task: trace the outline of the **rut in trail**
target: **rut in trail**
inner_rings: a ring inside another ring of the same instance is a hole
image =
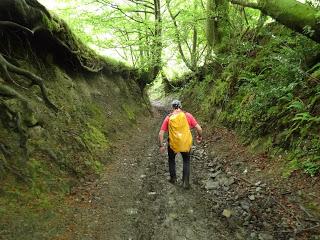
[[[121,136],[118,145],[114,147],[115,156],[112,162],[108,164],[101,179],[87,183],[86,187],[75,197],[77,202],[74,217],[75,221],[72,225],[68,234],[61,239],[95,240],[120,240],[124,239],[151,240],[211,240],[236,239],[261,240],[318,239],[306,237],[297,230],[298,224],[304,224],[304,228],[314,226],[309,223],[305,223],[297,216],[282,208],[283,206],[276,196],[271,195],[267,184],[262,181],[253,182],[245,181],[235,172],[246,170],[248,166],[241,157],[237,158],[228,156],[227,151],[224,152],[225,156],[221,156],[216,149],[209,144],[209,140],[200,145],[193,146],[191,153],[191,190],[186,190],[181,187],[182,165],[182,158],[178,154],[176,159],[178,183],[174,185],[168,182],[169,176],[168,170],[167,155],[160,155],[157,142],[157,137],[160,126],[165,114],[164,107],[158,104],[152,119],[141,118],[131,136]],[[214,142],[219,142],[220,136],[214,138]],[[234,163],[234,170],[229,166]]]

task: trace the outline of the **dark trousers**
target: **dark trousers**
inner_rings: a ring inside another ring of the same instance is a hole
[[[188,183],[189,183],[190,169],[190,152],[181,152],[181,153],[183,160],[183,174],[182,181]],[[175,158],[176,154],[168,145],[168,154],[169,160],[168,158],[169,167],[169,171],[171,179],[176,179],[176,165]]]

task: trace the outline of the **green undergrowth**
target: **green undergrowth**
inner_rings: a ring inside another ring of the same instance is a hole
[[[312,177],[320,172],[320,98],[319,71],[320,45],[302,36],[297,36],[289,30],[277,24],[273,23],[263,29],[256,39],[249,38],[235,41],[230,43],[229,51],[215,60],[224,66],[222,73],[217,74],[218,70],[212,66],[211,72],[200,82],[196,79],[188,83],[182,93],[185,102],[193,111],[198,112],[205,120],[213,122],[217,121],[237,131],[245,143],[250,145],[257,152],[268,152],[272,156],[283,155],[288,162],[285,171],[285,175],[289,175],[294,170],[302,169]]]

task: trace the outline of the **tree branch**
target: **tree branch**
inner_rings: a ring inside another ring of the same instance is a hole
[[[144,10],[129,10],[128,12],[142,13],[144,13],[147,14],[145,13],[154,14],[154,12],[152,12]]]
[[[181,12],[182,11],[179,11],[171,18],[175,20]]]
[[[311,39],[319,43],[320,41],[320,24],[317,18],[318,9],[307,4],[305,4],[297,0],[279,0],[275,1],[265,0],[260,0],[256,3],[251,2],[244,0],[230,0],[231,3],[237,4],[246,7],[254,8],[259,10],[266,15],[270,16],[278,22],[295,31],[302,34]],[[304,14],[297,14],[298,11]]]
[[[149,4],[151,4],[152,5],[148,5],[148,3],[149,2],[144,1],[132,0],[127,0],[138,5],[140,5],[150,9],[154,11],[154,7],[150,2]]]
[[[256,9],[259,9],[259,5],[257,3],[249,2],[245,0],[230,0],[231,3],[243,6],[244,7],[248,7]]]
[[[205,50],[206,50],[208,45],[205,45],[201,52],[200,53],[197,58],[197,61],[199,61],[204,54]]]
[[[144,24],[144,22],[134,18],[129,15],[122,9],[117,5],[113,4],[110,4],[109,6],[114,9],[119,11],[126,17],[134,21],[139,23]]]

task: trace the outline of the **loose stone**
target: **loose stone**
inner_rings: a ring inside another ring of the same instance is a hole
[[[255,196],[253,195],[251,195],[248,197],[251,201],[255,200]]]

